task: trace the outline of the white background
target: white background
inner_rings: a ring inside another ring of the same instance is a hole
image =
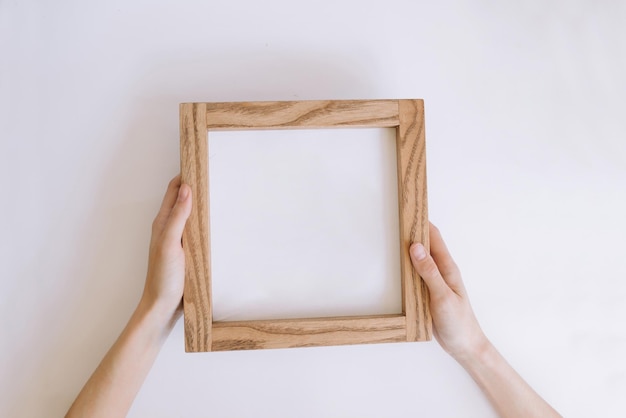
[[[396,153],[396,129],[387,128],[363,129],[275,130],[209,132],[209,171],[212,293],[214,321],[233,320],[396,314],[402,312],[401,295],[398,197]]]
[[[0,417],[61,416],[127,321],[139,298],[145,273],[150,227],[168,180],[178,172],[178,102],[211,101],[420,97],[425,99],[430,216],[440,227],[462,271],[477,315],[488,336],[532,386],[566,417],[623,417],[626,412],[626,263],[624,259],[626,228],[626,36],[624,3],[616,1],[541,1],[519,2],[471,1],[250,1],[19,1],[0,1],[0,258]],[[407,417],[488,417],[494,415],[474,383],[435,343],[400,344],[185,355],[181,322],[164,347],[131,412],[131,417]]]

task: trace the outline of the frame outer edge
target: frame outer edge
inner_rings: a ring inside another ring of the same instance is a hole
[[[407,318],[407,341],[426,341],[432,339],[432,321],[429,308],[429,295],[427,287],[413,267],[410,259],[409,250],[410,245],[415,242],[421,242],[429,251],[426,168],[424,111],[424,104],[422,99],[402,99],[398,101],[399,111],[399,124],[396,143],[397,151],[400,225],[403,312]]]
[[[183,245],[186,259],[185,274],[185,286],[183,299],[185,334],[185,347],[187,352],[212,351],[212,306],[211,295],[208,170],[208,108],[211,103],[181,103],[180,108],[180,138],[181,180],[192,188],[192,211],[183,235]],[[429,249],[426,178],[424,103],[422,99],[401,99],[390,101],[397,105],[397,134],[396,138],[398,173],[401,254],[402,307],[406,325],[405,329],[406,341],[425,341],[432,339],[432,322],[429,307],[428,288],[412,267],[408,250],[410,243],[420,241]]]
[[[183,232],[183,245],[185,256],[185,279],[183,299],[185,339],[185,351],[190,352],[198,352],[211,351],[211,338],[212,316],[209,242],[208,165],[208,137],[206,117],[206,105],[202,103],[182,103],[180,107],[180,143],[181,165],[181,182],[190,185],[192,192],[192,210]]]

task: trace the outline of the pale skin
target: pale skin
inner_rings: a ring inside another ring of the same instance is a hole
[[[67,413],[66,417],[113,418],[126,416],[162,345],[182,313],[182,299],[184,280],[184,254],[182,246],[182,233],[191,209],[191,189],[176,176],[169,184],[161,208],[153,223],[147,276],[143,293],[137,307],[123,331],[85,385]],[[450,255],[438,229],[430,224],[430,254],[418,243],[413,244],[409,251],[414,266],[429,288],[434,334],[441,347],[465,368],[485,394],[499,415],[504,418],[561,417],[558,413],[529,386],[498,352],[482,331],[473,312],[458,268]]]
[[[428,286],[430,298],[430,308],[433,321],[433,329],[435,337],[443,349],[455,359],[468,372],[484,393],[500,417],[509,418],[560,417],[561,415],[536,393],[506,361],[484,334],[472,310],[461,276],[459,269],[450,254],[439,231],[434,225],[430,223],[430,255],[421,243],[415,243],[409,248],[413,265]]]

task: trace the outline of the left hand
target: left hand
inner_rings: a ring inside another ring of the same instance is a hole
[[[150,244],[148,269],[142,298],[124,330],[85,385],[67,413],[65,417],[126,417],[132,403],[162,346],[177,320],[182,315],[182,301],[185,272],[185,259],[181,240],[186,222],[191,212],[191,190],[189,186],[182,183],[178,175],[170,182],[161,207],[152,225],[152,236]]]
[[[182,240],[183,231],[187,220],[191,212],[192,204],[191,190],[189,186],[181,183],[180,175],[173,178],[169,184],[160,209],[152,225],[152,235],[150,244],[148,270],[141,302],[158,310],[172,320],[178,319],[182,312],[182,301],[185,271],[185,261]]]

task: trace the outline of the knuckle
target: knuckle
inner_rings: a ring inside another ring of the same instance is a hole
[[[179,213],[184,209],[184,205],[177,201],[174,205],[172,209],[171,214],[177,214]]]
[[[428,257],[428,258],[424,260],[420,266],[420,270],[422,274],[431,277],[438,275],[439,273],[438,269],[432,258]]]
[[[445,275],[450,275],[459,273],[459,269],[457,265],[454,261],[450,260],[447,260],[446,262],[442,264],[441,272]]]

